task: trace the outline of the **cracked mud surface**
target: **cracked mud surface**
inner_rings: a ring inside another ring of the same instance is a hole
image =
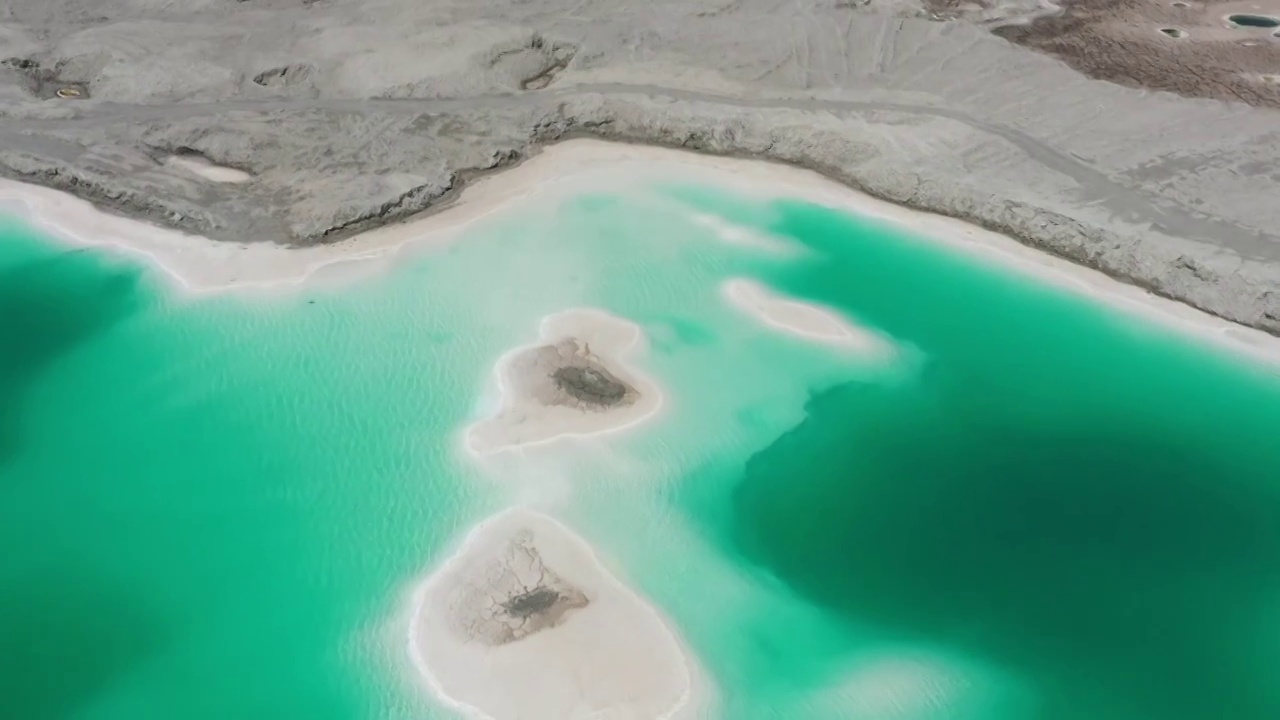
[[[1253,12],[1280,16],[1280,0],[1264,0],[1260,2],[1184,0],[1075,0],[1064,3],[1065,12],[1059,16],[1044,18],[1027,25],[1010,25],[995,30],[996,34],[1023,45],[1051,54],[1091,76],[1130,86],[1170,92],[1193,98],[1210,98],[1280,109],[1280,88],[1263,77],[1280,69],[1280,40],[1266,27],[1233,26],[1226,18],[1233,13]]]
[[[571,620],[573,611],[588,606],[589,600],[585,594],[565,581],[545,564],[535,545],[531,531],[523,530],[517,532],[499,556],[486,561],[484,565],[472,568],[471,581],[459,586],[455,591],[449,605],[453,625],[464,639],[490,646],[505,645]]]
[[[763,0],[693,0],[638,4],[607,0],[533,0],[493,4],[406,0],[259,0],[244,3],[209,0],[14,0],[0,8],[0,45],[15,62],[0,68],[0,176],[71,191],[108,209],[221,240],[302,245],[331,242],[446,205],[469,180],[520,161],[548,142],[583,135],[775,160],[810,168],[881,198],[970,221],[1226,318],[1277,333],[1280,325],[1280,114],[1269,108],[1182,98],[1089,79],[1052,57],[1007,43],[978,23],[930,21],[915,0],[812,1],[783,5]],[[185,149],[253,177],[242,183],[208,182],[157,160]],[[1263,79],[1249,96],[1237,83],[1234,97],[1254,102],[1280,87]],[[1177,41],[1153,29],[1149,41],[1193,48],[1198,30]],[[86,97],[56,98],[59,82],[82,84]],[[54,97],[30,73],[55,70]],[[1044,11],[1040,2],[1015,0],[1013,14]],[[1142,55],[1158,71],[1183,56]],[[1044,36],[1048,16],[1022,28]],[[1132,44],[1101,59],[1126,58]],[[1135,0],[1114,5],[1137,14]],[[975,22],[1003,22],[989,13]]]

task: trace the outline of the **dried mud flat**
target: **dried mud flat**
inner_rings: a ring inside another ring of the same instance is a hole
[[[1183,96],[1241,102],[1280,109],[1280,13],[1280,0],[1205,2],[1198,0],[1076,0],[1065,3],[1061,15],[1042,18],[1027,24],[1010,24],[993,30],[996,34],[1013,42],[1059,57],[1071,66],[1090,76],[1134,87],[1172,92]]]
[[[1015,45],[989,32],[1000,23],[1031,20],[1029,33],[1053,27],[1056,5],[1031,0],[989,8],[956,4],[957,21],[933,22],[917,0],[812,0],[780,5],[770,0],[686,0],[637,4],[613,0],[526,0],[490,3],[406,0],[10,0],[0,13],[0,176],[70,192],[107,209],[180,230],[234,243],[342,244],[363,231],[444,207],[471,178],[511,166],[548,143],[580,135],[784,162],[808,168],[885,200],[966,220],[1236,322],[1280,334],[1280,116],[1270,107],[1187,98],[1091,79],[1049,55]],[[1172,48],[1198,48],[1197,29],[1186,19],[1183,41],[1150,32]],[[1175,61],[1152,55],[1156,68]]]

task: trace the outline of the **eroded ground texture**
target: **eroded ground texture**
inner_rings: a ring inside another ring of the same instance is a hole
[[[533,348],[513,363],[528,384],[525,392],[542,404],[572,407],[584,410],[604,410],[622,405],[633,405],[638,395],[637,391],[616,377],[591,353],[588,345],[571,337],[555,344]]]
[[[450,602],[451,622],[464,640],[494,646],[514,642],[534,633],[553,627],[567,620],[572,611],[586,606],[590,602],[584,593],[561,578],[552,570],[546,567],[530,533],[525,531],[516,534],[499,557],[491,558],[486,566],[469,569],[468,580],[461,583],[453,595]]]
[[[1190,97],[1212,98],[1280,109],[1280,34],[1280,0],[1076,0],[1063,3],[1063,13],[1028,24],[1010,24],[997,28],[994,32],[1015,42],[1056,55],[1075,68],[1090,75],[1123,84],[1171,92]]]
[[[977,222],[1239,322],[1280,333],[1280,112],[1239,102],[1197,100],[1091,79],[1053,57],[1013,45],[973,20],[940,21],[910,0],[652,0],[511,0],[489,3],[429,0],[9,0],[0,12],[0,107],[0,172],[12,178],[62,188],[127,213],[224,240],[322,243],[439,205],[469,177],[516,162],[541,144],[579,134],[770,158],[813,168],[883,198]],[[178,153],[251,174],[247,182],[213,182],[165,160]],[[1035,15],[1046,8],[1024,1],[1017,12]]]

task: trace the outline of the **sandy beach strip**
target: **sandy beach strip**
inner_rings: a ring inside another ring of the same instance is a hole
[[[643,330],[636,324],[597,309],[576,308],[542,318],[537,341],[509,350],[494,364],[493,381],[500,402],[496,413],[469,426],[464,433],[467,451],[478,455],[551,442],[561,438],[590,436],[632,428],[656,416],[663,406],[663,393],[658,384],[631,365],[647,349]],[[549,384],[552,372],[572,360],[585,361],[635,391],[612,407],[586,405],[556,392]],[[551,352],[568,347],[565,352]]]
[[[707,700],[696,696],[693,662],[666,619],[607,570],[590,545],[556,520],[526,508],[514,508],[483,521],[468,534],[458,551],[416,589],[406,645],[415,667],[440,700],[472,717],[499,720],[561,720],[572,718],[662,719],[682,716]]]
[[[929,241],[971,252],[975,256],[1022,272],[1034,278],[1218,342],[1255,357],[1280,361],[1280,339],[1221,319],[1021,244],[1012,238],[954,219],[902,207],[847,188],[814,172],[770,162],[726,158],[667,149],[582,139],[552,145],[515,168],[484,178],[467,187],[455,204],[442,212],[403,223],[383,227],[331,245],[294,249],[268,243],[219,243],[102,212],[64,193],[0,179],[0,208],[15,209],[40,229],[77,246],[105,246],[141,256],[156,264],[185,289],[205,291],[298,284],[329,265],[384,259],[408,244],[445,243],[471,222],[522,202],[548,202],[584,191],[625,191],[678,177],[683,182],[702,182],[763,200],[786,198],[801,200],[884,221]]]

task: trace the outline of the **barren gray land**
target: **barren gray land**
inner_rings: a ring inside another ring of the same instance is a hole
[[[517,162],[541,145],[577,134],[765,158],[806,166],[884,199],[972,221],[1230,319],[1280,334],[1280,111],[1241,104],[1191,99],[1089,79],[1054,58],[1011,44],[973,23],[929,21],[909,1],[776,0],[504,0],[6,0],[0,11],[0,88],[0,172],[11,178],[64,189],[119,211],[221,240],[322,244],[441,205],[471,176]],[[247,172],[247,181],[220,181],[191,170],[210,163]]]

